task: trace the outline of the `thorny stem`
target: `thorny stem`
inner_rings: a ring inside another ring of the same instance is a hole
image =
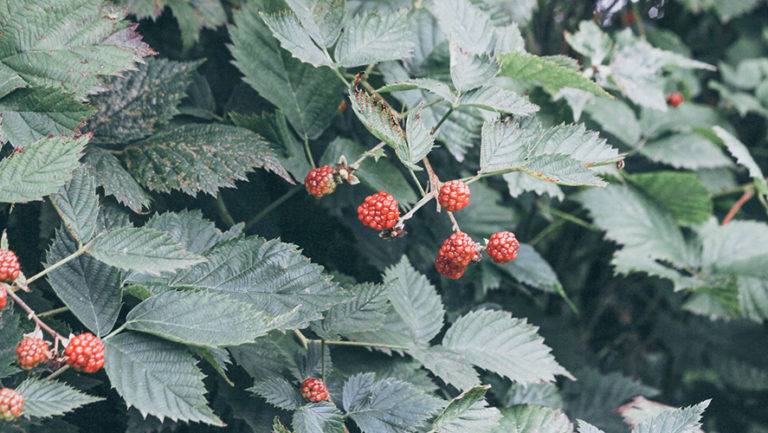
[[[68,307],[64,306],[41,313],[40,313],[36,315],[40,318],[57,314],[68,311],[69,309]]]
[[[315,169],[316,167],[311,151],[309,145],[309,140],[307,136],[305,136],[304,139],[304,144],[305,152],[312,168]]]
[[[35,322],[37,326],[49,333],[53,337],[58,340],[65,340],[61,335],[46,324],[35,314],[34,310],[30,307],[15,293],[11,290],[8,290],[9,286],[4,283],[0,283],[0,287],[1,286],[5,288],[8,296],[12,298],[15,303],[27,313],[27,318]]]
[[[726,216],[722,221],[721,226],[724,226],[728,224],[738,212],[743,205],[750,199],[754,196],[754,189],[747,189],[743,194],[731,208]]]
[[[282,196],[263,209],[245,224],[244,231],[246,231],[268,214],[298,192],[303,189],[301,186],[296,186],[287,192]]]
[[[218,212],[220,216],[229,227],[234,226],[236,223],[228,209],[221,193],[219,193],[216,198],[217,204]]]

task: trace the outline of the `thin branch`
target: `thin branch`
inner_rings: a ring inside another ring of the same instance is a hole
[[[25,303],[17,294],[10,290],[8,285],[4,283],[0,283],[0,287],[1,286],[5,288],[8,296],[12,298],[15,303],[27,313],[27,318],[35,322],[37,326],[49,333],[53,337],[58,340],[59,339],[64,340],[65,338],[46,324],[35,314],[34,310]]]
[[[302,186],[296,186],[287,192],[282,196],[263,209],[245,224],[244,231],[246,231],[268,214],[287,200],[301,190],[304,189]]]
[[[41,313],[37,314],[37,316],[41,318],[44,317],[50,316],[64,312],[69,311],[68,307],[64,306]]]
[[[754,191],[755,190],[751,189],[744,192],[743,194],[731,208],[726,216],[722,221],[721,226],[727,225],[734,217],[745,203],[751,199],[754,195]]]
[[[236,223],[228,209],[221,193],[221,191],[217,196],[216,200],[217,202],[217,207],[219,215],[229,227],[233,227]]]
[[[44,276],[48,273],[52,271],[85,253],[87,248],[90,244],[86,245],[80,245],[78,249],[73,253],[35,275],[23,282],[23,284],[27,286],[38,279],[42,278]]]

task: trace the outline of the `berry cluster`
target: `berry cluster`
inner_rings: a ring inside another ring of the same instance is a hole
[[[486,246],[486,252],[495,263],[506,263],[516,258],[520,246],[518,241],[513,233],[505,231],[492,234]]]
[[[88,373],[94,373],[103,367],[104,363],[105,347],[102,341],[91,333],[83,333],[72,338],[64,351],[64,362],[72,367],[76,370]]]
[[[329,395],[325,383],[320,379],[312,378],[308,378],[302,383],[301,388],[301,393],[304,398],[310,401],[315,402],[324,400],[328,399]]]
[[[337,174],[336,170],[328,165],[324,165],[309,172],[304,181],[305,187],[308,193],[319,199],[325,195],[333,193],[337,187],[339,183],[336,178]]]
[[[377,230],[385,230],[390,229],[395,226],[400,216],[397,202],[392,195],[384,191],[381,191],[365,198],[364,202],[357,208],[358,218],[363,224]]]
[[[13,389],[3,388],[0,391],[0,420],[7,421],[12,421],[19,418],[21,416],[24,406],[24,400],[22,395]]]
[[[0,310],[4,309],[5,306],[7,302],[7,293],[5,288],[1,286],[0,287]]]
[[[447,278],[456,279],[461,277],[469,264],[480,260],[480,252],[482,248],[465,233],[457,231],[444,241],[443,245],[440,249],[435,264],[437,271]],[[495,263],[506,263],[516,258],[519,247],[519,243],[514,234],[507,231],[503,231],[493,234],[486,244],[485,251]]]
[[[20,268],[17,256],[13,251],[2,249],[0,249],[0,282],[4,282],[11,283],[19,276]]]
[[[50,348],[49,343],[39,338],[24,338],[18,345],[15,351],[15,358],[20,367],[25,370],[30,370],[51,357]]]
[[[470,190],[467,184],[460,180],[454,180],[444,183],[439,191],[438,200],[439,204],[449,212],[454,212],[464,208],[469,204],[470,196]]]

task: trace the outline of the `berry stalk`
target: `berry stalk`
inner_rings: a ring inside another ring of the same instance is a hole
[[[27,318],[35,322],[37,326],[49,333],[53,337],[58,340],[62,340],[66,339],[46,324],[35,314],[34,310],[25,303],[17,294],[12,291],[8,285],[4,283],[0,283],[0,285],[6,290],[9,297],[20,307],[27,313]]]

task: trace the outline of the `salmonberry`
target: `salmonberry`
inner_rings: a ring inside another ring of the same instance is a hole
[[[668,105],[672,106],[673,107],[677,107],[683,103],[684,99],[683,95],[679,92],[675,92],[668,95],[667,100]]]
[[[5,306],[7,302],[7,293],[5,288],[0,286],[0,310],[2,310]]]
[[[25,338],[20,342],[15,351],[16,360],[20,367],[25,370],[29,370],[32,369],[50,357],[50,347],[48,342],[38,338]]]
[[[455,263],[446,257],[438,255],[435,261],[435,266],[438,272],[444,276],[451,279],[457,279],[461,277],[464,273],[466,269],[466,266],[462,266]]]
[[[0,281],[9,283],[14,281],[19,276],[20,268],[18,259],[14,252],[9,250],[0,249]]]
[[[105,346],[102,341],[91,333],[83,333],[72,338],[64,351],[64,362],[76,370],[88,373],[94,373],[103,367],[104,363]]]
[[[471,237],[465,233],[459,231],[454,233],[447,239],[444,242],[438,253],[438,257],[443,257],[448,260],[457,265],[465,267],[472,261],[476,261],[480,259],[479,250],[479,245],[471,239]]]
[[[361,205],[357,208],[358,218],[365,225],[374,229],[379,230],[389,229],[395,226],[400,216],[398,205],[393,196],[383,190],[378,193],[368,196]]]
[[[305,187],[309,193],[319,199],[325,195],[333,193],[338,185],[336,178],[335,179],[336,172],[333,168],[327,165],[319,167],[309,172],[304,181]]]
[[[307,378],[302,384],[301,388],[301,392],[304,398],[311,401],[315,402],[324,400],[328,399],[329,395],[325,383],[321,379],[311,378]]]
[[[451,212],[457,211],[468,205],[470,198],[470,190],[467,184],[460,180],[453,180],[443,184],[439,192],[438,199],[439,205]]]
[[[492,234],[486,246],[486,252],[495,263],[506,263],[516,258],[520,244],[513,233],[505,231]]]
[[[24,405],[24,400],[22,395],[13,389],[5,388],[0,389],[0,420],[7,421],[12,421],[20,417],[22,413]]]

